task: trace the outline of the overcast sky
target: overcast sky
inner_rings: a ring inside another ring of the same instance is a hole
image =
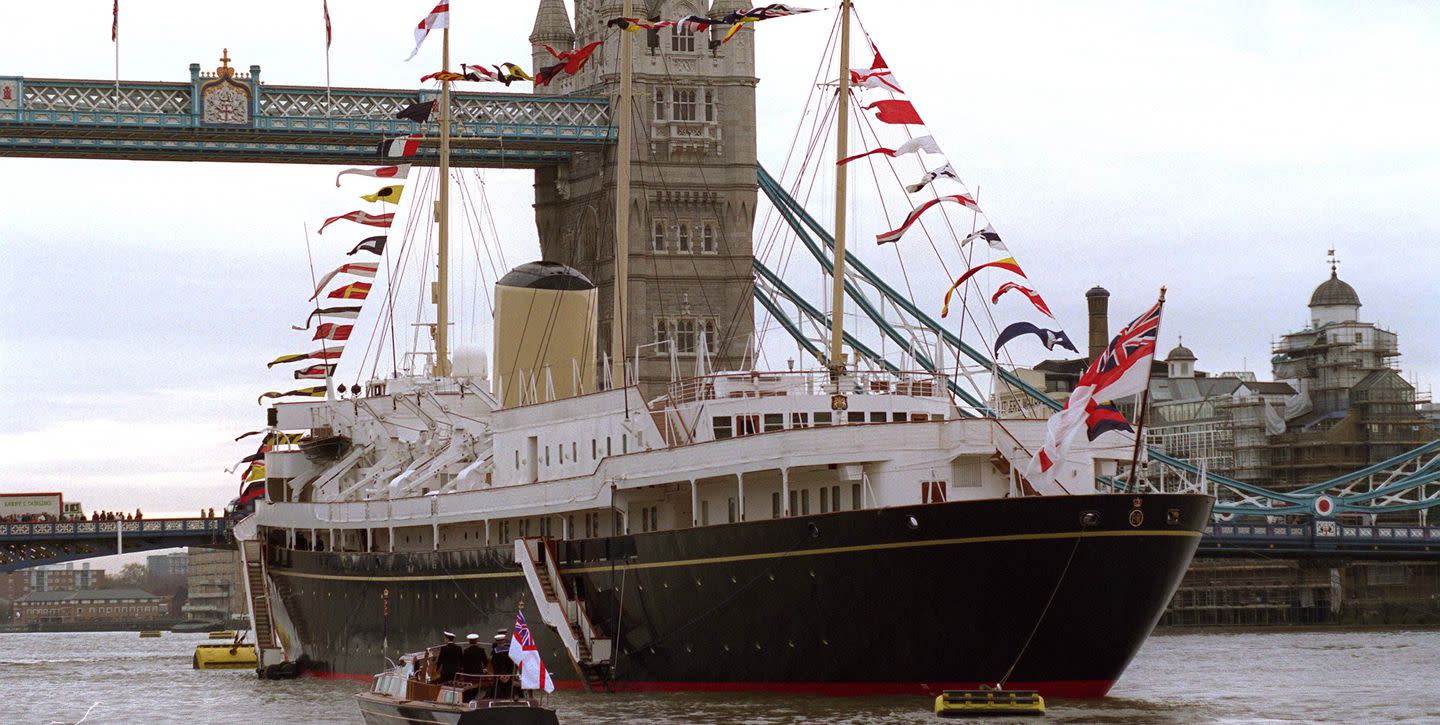
[[[1436,305],[1432,300],[1440,211],[1432,196],[1440,178],[1440,7],[1432,3],[926,3],[889,1],[861,4],[864,21],[964,179],[980,186],[987,211],[1073,338],[1084,347],[1084,291],[1097,283],[1112,290],[1113,319],[1142,311],[1162,283],[1170,288],[1161,350],[1182,334],[1206,371],[1249,369],[1268,379],[1269,344],[1277,336],[1304,326],[1309,292],[1328,275],[1325,250],[1335,246],[1364,304],[1361,317],[1399,332],[1404,371],[1427,391],[1440,375]],[[6,191],[0,195],[0,286],[0,490],[60,490],[90,507],[189,513],[234,497],[237,479],[222,470],[249,451],[231,438],[264,422],[256,394],[295,384],[263,364],[278,354],[309,349],[308,338],[288,329],[303,318],[309,277],[301,226],[359,206],[352,187],[336,191],[331,167],[2,159]],[[128,80],[185,81],[191,61],[213,69],[224,46],[241,69],[257,63],[269,83],[324,85],[321,0],[232,4],[122,1],[121,75]],[[0,75],[104,79],[114,72],[108,0],[80,0],[60,18],[43,4],[10,4],[0,25]],[[436,43],[407,65],[412,28],[431,2],[334,0],[333,84],[409,89],[438,62]],[[761,163],[781,164],[831,18],[818,14],[764,23],[757,28]],[[456,59],[528,63],[534,3],[454,3]],[[528,171],[487,171],[485,179],[510,264],[538,256]],[[316,254],[335,260],[339,242],[326,241]]]

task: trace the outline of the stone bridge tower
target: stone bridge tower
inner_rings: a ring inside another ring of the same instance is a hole
[[[632,183],[630,193],[628,312],[624,327],[627,357],[640,345],[639,375],[647,395],[657,394],[671,380],[671,355],[659,341],[670,340],[677,348],[681,376],[692,375],[700,338],[707,340],[711,369],[738,369],[746,362],[753,344],[752,227],[757,199],[755,117],[754,33],[748,28],[722,46],[723,29],[694,34],[672,28],[634,35]],[[615,147],[601,152],[578,153],[569,164],[536,170],[535,211],[543,258],[576,267],[600,286],[599,349],[608,350],[614,323]],[[619,0],[577,0],[573,27],[564,0],[541,0],[531,40],[535,68],[554,63],[544,45],[560,50],[615,37],[619,31],[605,26],[606,20],[623,14]],[[535,93],[549,95],[609,96],[614,109],[619,83],[618,42],[606,42],[577,76],[562,76]],[[669,19],[691,14],[721,15],[745,3],[722,0],[707,8],[705,0],[634,0],[636,15]]]

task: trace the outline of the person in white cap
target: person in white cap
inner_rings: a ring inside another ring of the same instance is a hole
[[[463,651],[461,671],[462,675],[469,675],[466,679],[467,684],[483,682],[482,677],[488,673],[488,658],[484,648],[480,643],[480,636],[475,633],[471,633],[466,636],[467,644]],[[474,699],[479,693],[479,685],[467,687],[464,693],[464,701],[468,702]]]
[[[455,634],[446,631],[442,633],[445,643],[439,650],[437,661],[439,672],[439,683],[451,682],[460,669],[462,660],[462,648],[455,641]]]

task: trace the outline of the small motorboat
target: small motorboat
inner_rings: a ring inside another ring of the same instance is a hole
[[[154,630],[145,630],[139,632],[139,637],[144,638],[157,638],[162,636],[162,632]]]
[[[473,674],[461,673],[448,682],[439,682],[432,649],[403,657],[401,665],[374,676],[370,690],[355,695],[363,720],[368,725],[397,725],[401,723],[445,723],[449,725],[559,725],[556,713],[535,697],[533,691],[520,691],[515,675]]]

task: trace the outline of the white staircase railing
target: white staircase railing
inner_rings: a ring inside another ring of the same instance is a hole
[[[547,551],[543,570],[536,563],[536,559],[545,542],[540,539],[516,539],[515,544],[515,559],[521,566],[536,606],[544,622],[558,632],[583,680],[588,679],[585,668],[596,663],[609,660],[612,652],[612,639],[599,635],[589,618],[583,603],[569,596],[561,580],[551,551]]]

